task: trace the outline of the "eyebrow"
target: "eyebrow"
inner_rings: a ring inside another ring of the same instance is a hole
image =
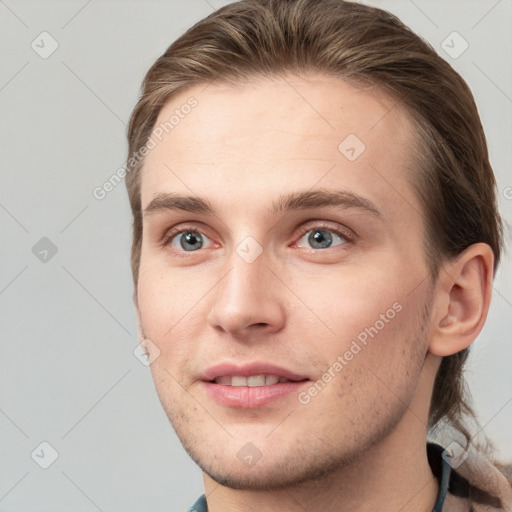
[[[356,209],[369,214],[382,220],[382,214],[373,202],[366,198],[347,190],[328,191],[324,190],[300,191],[280,196],[277,200],[272,202],[270,210],[271,214],[278,214],[289,211],[331,206],[346,209]],[[183,196],[173,193],[158,193],[143,211],[144,217],[152,214],[170,211],[185,211],[191,213],[203,214],[215,216],[220,215],[207,200],[199,197],[189,196]]]

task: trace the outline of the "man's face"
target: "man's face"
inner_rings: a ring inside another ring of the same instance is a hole
[[[427,323],[423,320],[430,284],[423,248],[424,226],[420,204],[413,191],[408,160],[413,150],[411,122],[395,102],[380,93],[370,93],[334,78],[318,75],[305,78],[265,79],[235,88],[218,84],[191,88],[163,107],[155,126],[167,121],[192,95],[198,102],[146,157],[141,188],[143,212],[160,193],[203,199],[214,211],[189,211],[193,201],[178,201],[179,208],[156,208],[144,216],[137,302],[145,335],[161,352],[150,367],[159,398],[183,445],[203,471],[221,483],[235,487],[274,488],[304,481],[344,464],[403,426],[423,433],[427,429],[417,415],[406,411],[414,396],[428,346]],[[338,205],[321,203],[327,198],[317,193],[301,202],[286,199],[319,191],[346,200]],[[267,376],[265,388],[260,377],[246,381],[229,377],[246,374]],[[271,384],[275,377],[292,376],[301,382]],[[240,368],[212,368],[227,362]],[[222,376],[222,384],[209,381]]]

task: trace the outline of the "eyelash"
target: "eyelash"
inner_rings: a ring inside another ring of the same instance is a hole
[[[318,224],[306,226],[300,230],[297,239],[298,241],[307,233],[311,231],[324,230],[328,231],[342,238],[347,242],[331,248],[335,249],[336,247],[343,248],[345,245],[354,243],[356,237],[347,232],[338,228],[334,228],[328,224],[320,222]],[[167,247],[176,236],[186,232],[196,232],[203,234],[201,225],[188,224],[179,228],[169,230],[165,233],[160,242],[163,247]],[[300,249],[307,251],[309,253],[314,253],[316,254],[332,247],[324,249],[306,248],[301,247]],[[185,257],[198,251],[176,251],[179,257]]]

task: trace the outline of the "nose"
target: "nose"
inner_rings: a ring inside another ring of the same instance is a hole
[[[248,263],[234,251],[231,258],[226,262],[228,271],[214,289],[212,305],[207,320],[208,324],[216,330],[239,340],[251,341],[258,336],[266,336],[282,329],[285,323],[285,306],[281,296],[285,291],[283,286],[270,267],[263,252],[255,261]]]

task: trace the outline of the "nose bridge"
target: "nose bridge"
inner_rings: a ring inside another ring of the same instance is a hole
[[[229,270],[219,291],[221,296],[217,300],[224,300],[234,313],[237,310],[250,309],[254,304],[263,299],[265,284],[267,278],[266,274],[270,272],[267,267],[267,256],[263,252],[263,248],[257,244],[261,249],[257,255],[254,242],[243,241],[234,247],[226,263]]]
[[[269,262],[268,257],[263,248],[253,237],[247,237],[232,248],[231,252],[226,257],[226,265],[227,273],[216,288],[211,311],[209,317],[209,323],[235,335],[245,331],[252,325],[266,325],[268,330],[280,328],[284,317],[282,306],[272,284],[272,278],[273,274],[267,266]]]

